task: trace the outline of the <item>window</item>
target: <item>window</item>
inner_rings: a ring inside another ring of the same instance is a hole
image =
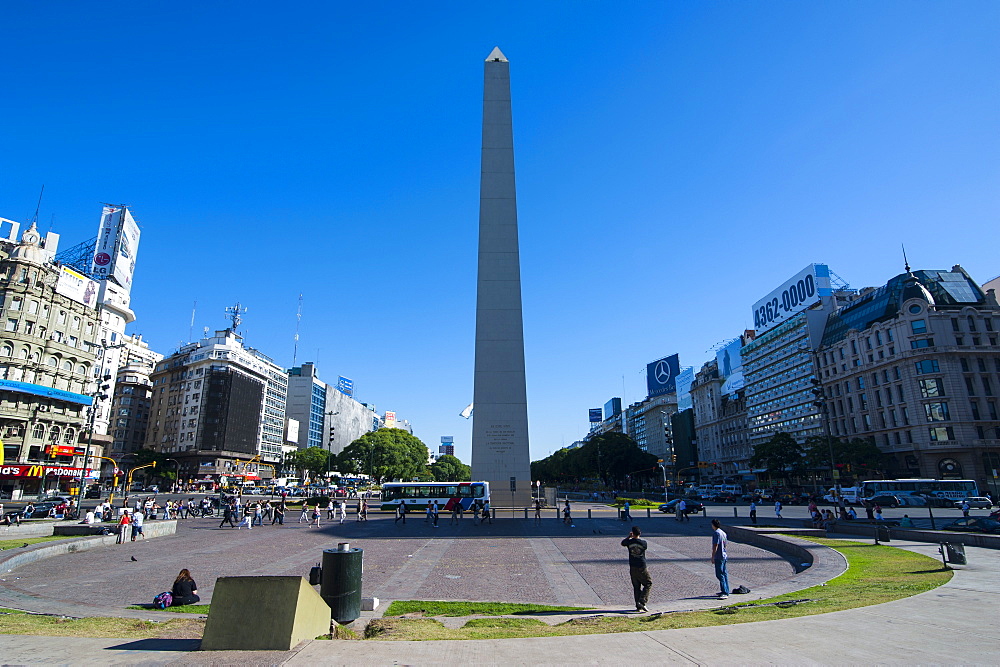
[[[899,367],[897,366],[893,367],[895,380],[896,379],[897,380],[901,379]]]
[[[883,340],[880,332],[876,331],[878,332],[875,332],[876,344],[877,346],[881,346],[883,344]]]
[[[972,345],[976,346],[980,346],[981,344],[981,338],[975,335],[972,339]]]
[[[921,349],[925,348],[934,347],[934,342],[933,338],[925,338],[927,339],[922,339],[911,341],[911,349]]]
[[[853,340],[850,342],[852,354],[857,354],[858,352],[856,341]]]
[[[853,401],[851,397],[848,397],[847,399],[848,411],[852,413],[854,409],[853,405]]]
[[[10,306],[10,310],[21,310],[23,301],[20,297],[13,297]]]
[[[994,331],[993,326],[992,320],[989,316],[984,319],[984,324],[986,331],[990,332]]]
[[[877,407],[882,408],[883,404],[881,393],[877,390],[875,390],[874,395],[876,402]]]
[[[912,334],[916,335],[923,334],[927,332],[926,321],[921,319],[922,320],[917,320],[911,321],[911,328]]]
[[[13,349],[12,345],[8,344],[4,344],[2,348],[0,348],[0,355],[7,357],[13,357]]]
[[[969,366],[968,361],[965,357],[960,359],[961,370],[964,372],[969,372],[970,370]]]
[[[893,334],[891,329],[888,329],[886,333],[887,333],[887,338],[888,342],[893,342],[894,338],[893,339]]]
[[[997,406],[995,401],[990,400],[987,403],[989,415],[991,420],[995,421],[998,419]]]
[[[947,441],[954,440],[954,435],[952,427],[933,427],[929,429],[930,437],[931,441]]]
[[[960,332],[961,330],[958,318],[953,317],[950,321],[951,321],[952,331],[956,332]]]
[[[981,379],[984,389],[984,394],[987,396],[992,396],[993,394],[992,386],[991,381],[989,377],[984,375]]]
[[[73,365],[71,361],[67,360],[63,362],[62,366],[62,370],[70,372],[72,372],[73,368]]]
[[[919,384],[922,398],[931,398],[945,395],[944,394],[943,380],[937,378],[930,379],[920,379]]]
[[[898,402],[905,402],[902,385],[896,385],[897,394],[898,400]]]
[[[863,427],[865,431],[871,431],[871,422],[870,415],[867,413],[862,414],[862,419]]]
[[[977,401],[971,401],[970,404],[972,415],[974,420],[981,420],[979,405]]]
[[[32,437],[37,440],[41,440],[44,439],[45,432],[45,428],[43,424],[36,423],[33,429],[32,433]]]
[[[81,328],[81,318],[78,316],[74,316],[72,320],[72,328],[77,330]]]
[[[36,314],[38,311],[39,301],[31,300],[28,305],[28,314]]]
[[[897,445],[901,444],[901,435],[898,431],[894,433],[894,440]]]
[[[905,407],[901,407],[901,415],[902,421],[905,426],[910,424],[908,413],[908,409]]]
[[[947,402],[941,402],[939,403],[928,403],[924,405],[925,415],[928,422],[949,421],[950,416]]]
[[[872,339],[870,336],[866,337],[866,349],[868,350],[872,350],[873,348],[872,343]]]
[[[851,384],[850,380],[844,381],[845,393],[847,393],[851,392]]]
[[[956,336],[955,339],[955,344],[958,346],[963,346],[964,344],[964,338],[960,336]]]
[[[857,379],[857,384],[859,392],[860,391],[865,389],[865,385],[864,378],[859,376]]]
[[[66,323],[67,317],[67,313],[64,311],[59,311],[57,322],[60,325],[65,325]]]
[[[8,318],[6,323],[5,330],[8,332],[16,332],[17,330],[18,320],[16,319]]]
[[[894,427],[898,426],[896,414],[895,410],[889,410],[890,422],[892,427]]]
[[[891,387],[887,387],[885,390],[886,403],[889,405],[893,405],[893,401]]]
[[[50,357],[48,360],[48,365],[52,367],[58,367],[58,359],[55,357]]]
[[[867,396],[866,393],[861,393],[859,396],[859,406],[861,410],[867,410],[868,408]]]
[[[967,316],[967,321],[968,327],[970,332],[976,332],[977,330],[975,320],[972,316]]]
[[[912,444],[913,442],[912,431],[907,430],[909,431],[904,432],[906,433],[906,440],[908,444]]]

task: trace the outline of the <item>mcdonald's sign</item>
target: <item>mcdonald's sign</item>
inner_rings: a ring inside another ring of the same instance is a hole
[[[27,467],[27,471],[24,476],[29,477],[44,477],[44,470],[43,466],[39,465],[32,465]]]

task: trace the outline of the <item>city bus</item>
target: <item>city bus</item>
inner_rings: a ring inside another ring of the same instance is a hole
[[[490,498],[489,483],[484,481],[479,482],[401,482],[383,483],[382,488],[382,500],[381,509],[395,512],[400,502],[405,500],[407,506],[413,511],[423,510],[429,502],[437,500],[440,511],[451,511],[457,502],[465,509],[469,509],[474,501],[487,502]]]
[[[969,497],[979,496],[977,483],[973,480],[902,479],[893,480],[872,480],[860,482],[862,499],[880,495],[911,496],[945,498],[951,500],[959,500]],[[926,504],[919,501],[912,504]]]

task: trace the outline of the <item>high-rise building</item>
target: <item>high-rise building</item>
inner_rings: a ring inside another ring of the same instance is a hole
[[[289,378],[283,369],[258,350],[244,346],[242,337],[231,328],[215,332],[214,336],[189,344],[160,361],[151,375],[153,400],[145,446],[170,455],[178,461],[182,481],[220,481],[243,477],[257,478],[257,466],[247,464],[254,459],[273,464],[281,460],[286,428],[285,409]]]
[[[497,491],[508,488],[512,478],[518,491],[512,502],[527,505],[530,501],[530,474],[524,346],[514,165],[509,63],[498,47],[489,54],[484,66],[484,84],[475,357],[473,430],[472,439],[472,479],[489,481]]]
[[[116,380],[112,391],[111,430],[113,440],[109,456],[119,465],[124,458],[143,448],[152,404],[152,389],[150,375],[163,355],[149,349],[148,344],[138,335],[122,337]]]
[[[17,498],[55,488],[65,491],[76,484],[88,445],[92,450],[88,456],[101,454],[107,442],[106,435],[90,432],[90,410],[97,387],[95,372],[99,357],[97,283],[54,261],[59,236],[49,232],[43,239],[33,222],[18,240],[18,223],[3,221],[4,236],[0,240],[0,416],[0,435],[3,441],[5,466],[0,478],[3,493]]]
[[[1000,311],[994,290],[982,290],[960,265],[947,270],[907,271],[890,279],[883,287],[863,289],[856,300],[830,315],[816,354],[830,434],[841,439],[870,438],[884,454],[882,474],[887,477],[970,478],[978,481],[982,490],[1000,491],[994,472],[1000,468]]]

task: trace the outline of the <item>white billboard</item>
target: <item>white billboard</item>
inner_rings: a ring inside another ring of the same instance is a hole
[[[66,266],[62,265],[56,286],[56,292],[91,308],[96,308],[99,289],[98,283]]]
[[[130,289],[135,266],[135,260],[139,241],[140,231],[129,210],[124,207],[104,206],[92,264],[92,274],[99,279],[112,278],[126,289]]]
[[[753,311],[754,326],[758,335],[783,322],[789,318],[819,302],[821,297],[832,295],[829,267],[824,264],[809,264],[807,267],[788,280],[765,297],[754,304]]]
[[[743,388],[745,384],[742,365],[741,349],[743,345],[741,338],[736,338],[717,351],[716,356],[719,375],[722,382],[721,393],[725,395]]]

